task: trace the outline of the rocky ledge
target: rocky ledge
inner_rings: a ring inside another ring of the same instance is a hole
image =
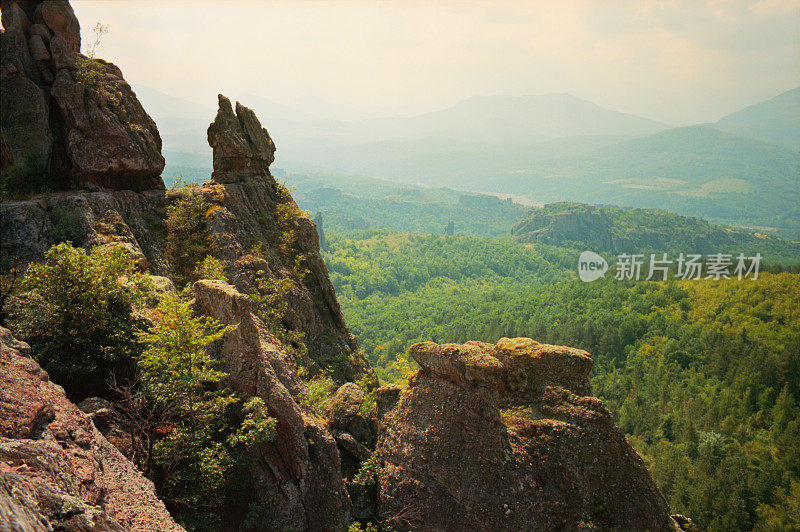
[[[50,381],[47,373],[32,359],[27,356],[30,349],[27,344],[16,340],[7,329],[0,327],[0,530],[28,531],[53,530],[78,531],[181,531],[155,493],[154,487],[95,427],[89,417],[67,400],[62,389]]]
[[[401,530],[681,530],[639,456],[625,438],[600,400],[592,396],[588,376],[593,363],[588,353],[577,349],[542,344],[527,338],[503,339],[495,345],[473,341],[463,345],[423,343],[412,346],[409,352],[421,367],[406,390],[384,386],[378,393],[380,419],[377,451],[385,464],[380,482],[381,519]]]

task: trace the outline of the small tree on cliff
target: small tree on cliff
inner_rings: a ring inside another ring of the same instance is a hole
[[[156,407],[172,413],[159,429],[149,462],[156,470],[161,494],[185,526],[190,529],[216,528],[221,499],[219,493],[235,492],[237,479],[241,485],[241,472],[250,457],[248,450],[274,438],[276,422],[268,413],[264,402],[259,398],[251,398],[243,403],[218,384],[228,375],[218,369],[218,361],[209,353],[209,346],[237,327],[226,326],[211,318],[195,316],[190,306],[177,295],[172,294],[163,298],[158,306],[152,327],[137,336],[145,348],[138,361],[142,391]]]
[[[195,270],[200,261],[208,254],[211,247],[211,238],[207,231],[205,219],[209,206],[200,194],[190,194],[167,208],[166,224],[167,228],[166,250],[169,257],[179,278],[179,283],[188,281],[197,278]]]
[[[190,307],[174,294],[169,294],[162,299],[157,308],[157,316],[150,331],[138,333],[139,341],[146,347],[138,361],[142,382],[147,392],[179,408],[188,417],[188,429],[194,431],[225,404],[227,397],[218,391],[206,389],[208,385],[218,382],[227,375],[216,369],[217,363],[208,353],[207,346],[235,328],[235,326],[225,326],[210,318],[194,316]]]

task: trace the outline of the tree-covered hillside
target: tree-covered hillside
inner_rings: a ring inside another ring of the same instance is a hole
[[[601,253],[630,253],[655,254],[667,253],[674,258],[680,253],[729,253],[733,254],[744,253],[749,256],[760,253],[766,262],[793,265],[800,263],[800,243],[787,241],[773,236],[743,231],[711,224],[699,218],[683,216],[661,210],[643,209],[631,209],[570,203],[552,203],[538,209],[532,209],[526,219],[515,226],[512,231],[515,240],[522,242],[539,242],[558,246],[592,250]]]
[[[579,282],[572,271],[576,251],[537,244],[526,246],[498,239],[373,233],[355,241],[333,234],[326,260],[349,326],[382,376],[395,379],[409,363],[402,354],[411,342],[460,342],[477,339],[492,342],[502,337],[527,336],[544,342],[581,347],[594,357],[593,386],[644,458],[674,511],[690,515],[702,530],[792,530],[799,526],[797,510],[800,500],[800,408],[800,317],[796,303],[800,288],[800,273],[762,273],[757,280],[640,282],[620,282],[610,278],[590,283]]]

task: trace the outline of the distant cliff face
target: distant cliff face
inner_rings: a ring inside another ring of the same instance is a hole
[[[513,227],[512,234],[517,241],[529,243],[537,242],[560,246],[575,244],[584,246],[594,250],[611,250],[614,246],[610,228],[610,221],[603,211],[592,206],[576,204],[551,204],[542,209],[531,210],[527,218]]]
[[[165,163],[161,153],[161,139],[155,124],[145,111],[116,66],[100,59],[88,58],[80,54],[80,25],[67,1],[45,1],[3,0],[1,5],[4,30],[0,37],[0,89],[2,96],[0,107],[0,170],[6,171],[15,168],[46,175],[43,185],[53,191],[74,188],[98,188],[142,190],[165,188],[160,176]]]
[[[592,397],[588,376],[593,361],[586,352],[576,349],[540,344],[528,338],[502,339],[495,345],[472,341],[464,345],[423,343],[412,346],[409,351],[421,368],[406,391],[382,387],[377,403],[384,412],[379,422],[378,454],[385,462],[380,483],[380,516],[400,530],[680,530],[642,460],[628,443],[600,400]]]

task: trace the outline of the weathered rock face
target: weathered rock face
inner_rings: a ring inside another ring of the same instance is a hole
[[[364,399],[364,394],[360,387],[352,382],[344,384],[338,389],[329,402],[326,420],[331,427],[351,434],[358,442],[371,447],[374,442],[368,421],[363,418],[360,412]]]
[[[400,392],[396,405],[380,419],[378,453],[385,462],[380,487],[381,516],[400,530],[561,530],[596,529],[635,530],[681,530],[642,462],[599,399],[592,397],[588,377],[593,362],[585,351],[541,344],[527,338],[502,339],[495,345],[473,342],[462,345],[415,344],[409,351],[421,368],[408,389]],[[392,396],[391,389],[380,395]]]
[[[614,248],[614,241],[610,228],[611,222],[602,210],[588,205],[562,212],[550,212],[557,209],[558,204],[551,204],[540,210],[535,209],[531,210],[527,218],[515,225],[512,229],[512,235],[518,242],[533,243],[537,242],[554,245],[564,245],[570,242],[581,242],[595,250],[608,250]]]
[[[214,122],[207,129],[208,141],[213,150],[213,179],[218,183],[237,183],[247,178],[258,177],[274,184],[268,167],[274,160],[275,146],[266,129],[264,129],[253,111],[237,102],[235,115],[230,100],[220,94],[218,98],[219,110]]]
[[[238,324],[237,329],[227,334],[215,349],[221,356],[223,370],[229,375],[225,380],[226,386],[247,397],[257,396],[263,399],[270,412],[278,421],[276,439],[258,449],[252,472],[257,492],[254,499],[265,505],[269,513],[259,530],[343,530],[350,519],[351,505],[341,474],[340,458],[334,437],[325,425],[302,413],[297,403],[304,386],[298,375],[295,359],[253,313],[251,299],[222,281],[201,280],[194,284],[197,306],[200,311],[227,324]]]
[[[45,174],[48,188],[59,190],[71,188],[99,188],[144,190],[165,188],[160,176],[165,163],[161,153],[161,139],[155,124],[147,114],[115,64],[80,56],[80,26],[69,3],[65,1],[25,1],[3,0],[1,5],[4,31],[0,36],[0,55],[2,59],[0,86],[3,96],[0,108],[0,169],[21,168]]]
[[[51,246],[60,241],[69,240],[76,246],[109,245],[121,246],[130,252],[140,266],[147,266],[152,274],[167,275],[172,271],[166,255],[164,237],[166,232],[164,221],[169,200],[163,191],[136,192],[127,190],[87,193],[73,192],[53,194],[26,201],[5,201],[0,204],[0,250],[7,257],[13,257],[26,262],[43,260],[44,254]]]
[[[319,237],[319,246],[322,251],[327,251],[327,242],[325,237],[324,226],[324,220],[322,212],[317,212],[314,221]]]
[[[0,328],[0,530],[126,531],[178,531],[183,529],[175,523],[155,493],[152,483],[141,475],[100,433],[85,414],[66,399],[62,389],[49,381],[47,373],[33,360],[27,356],[29,347],[13,338],[7,329]]]

